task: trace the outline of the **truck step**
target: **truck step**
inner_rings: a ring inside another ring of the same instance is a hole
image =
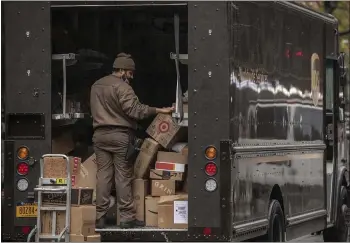
[[[115,226],[108,226],[108,227],[101,229],[95,229],[96,232],[154,232],[167,231],[180,232],[187,231],[187,229],[169,229],[165,228],[149,227],[138,227],[127,229],[122,228]]]
[[[40,240],[57,240],[59,237],[59,235],[42,234],[41,234],[39,236]],[[64,240],[65,238],[64,234],[61,238],[61,240]]]

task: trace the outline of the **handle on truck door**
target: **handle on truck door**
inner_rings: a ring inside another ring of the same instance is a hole
[[[182,121],[183,117],[183,111],[182,96],[182,92],[180,79],[179,64],[179,17],[176,13],[174,16],[174,28],[175,42],[175,46],[176,56],[174,60],[175,62],[177,78],[176,100],[175,111],[176,115],[175,117],[179,123]]]
[[[55,193],[58,192],[62,192],[62,193],[67,191],[67,189],[65,188],[48,188],[38,187],[33,189],[35,190],[33,191],[47,192],[51,192]]]

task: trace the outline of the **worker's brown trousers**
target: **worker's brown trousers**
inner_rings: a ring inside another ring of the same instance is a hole
[[[127,222],[135,219],[135,215],[134,202],[132,192],[132,185],[134,170],[133,161],[127,161],[126,156],[129,144],[131,139],[129,131],[111,131],[109,132],[95,132],[94,137],[94,148],[96,156],[97,169],[96,182],[96,218],[98,219],[105,215],[109,207],[109,200],[113,183],[113,179],[115,179],[119,210],[120,212],[120,222]]]

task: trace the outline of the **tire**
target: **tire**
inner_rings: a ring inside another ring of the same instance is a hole
[[[286,242],[285,235],[286,230],[285,225],[285,219],[284,214],[282,208],[280,204],[277,200],[272,200],[270,204],[270,210],[268,219],[269,223],[268,226],[267,241],[270,242]]]
[[[323,238],[324,242],[346,242],[347,240],[348,229],[346,225],[345,226],[345,222],[342,210],[342,205],[346,204],[347,206],[349,202],[348,199],[348,194],[346,188],[342,186],[340,191],[338,207],[337,206],[338,214],[337,221],[334,227],[326,229],[323,233]]]

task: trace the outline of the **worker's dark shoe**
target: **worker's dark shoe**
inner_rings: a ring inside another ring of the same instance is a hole
[[[135,219],[135,220],[130,221],[126,222],[120,222],[120,228],[125,228],[123,229],[131,228],[140,227],[144,227],[145,225],[145,223],[141,221]]]
[[[105,228],[106,220],[105,216],[101,217],[101,218],[96,220],[96,223],[95,228],[97,229],[101,229]]]

